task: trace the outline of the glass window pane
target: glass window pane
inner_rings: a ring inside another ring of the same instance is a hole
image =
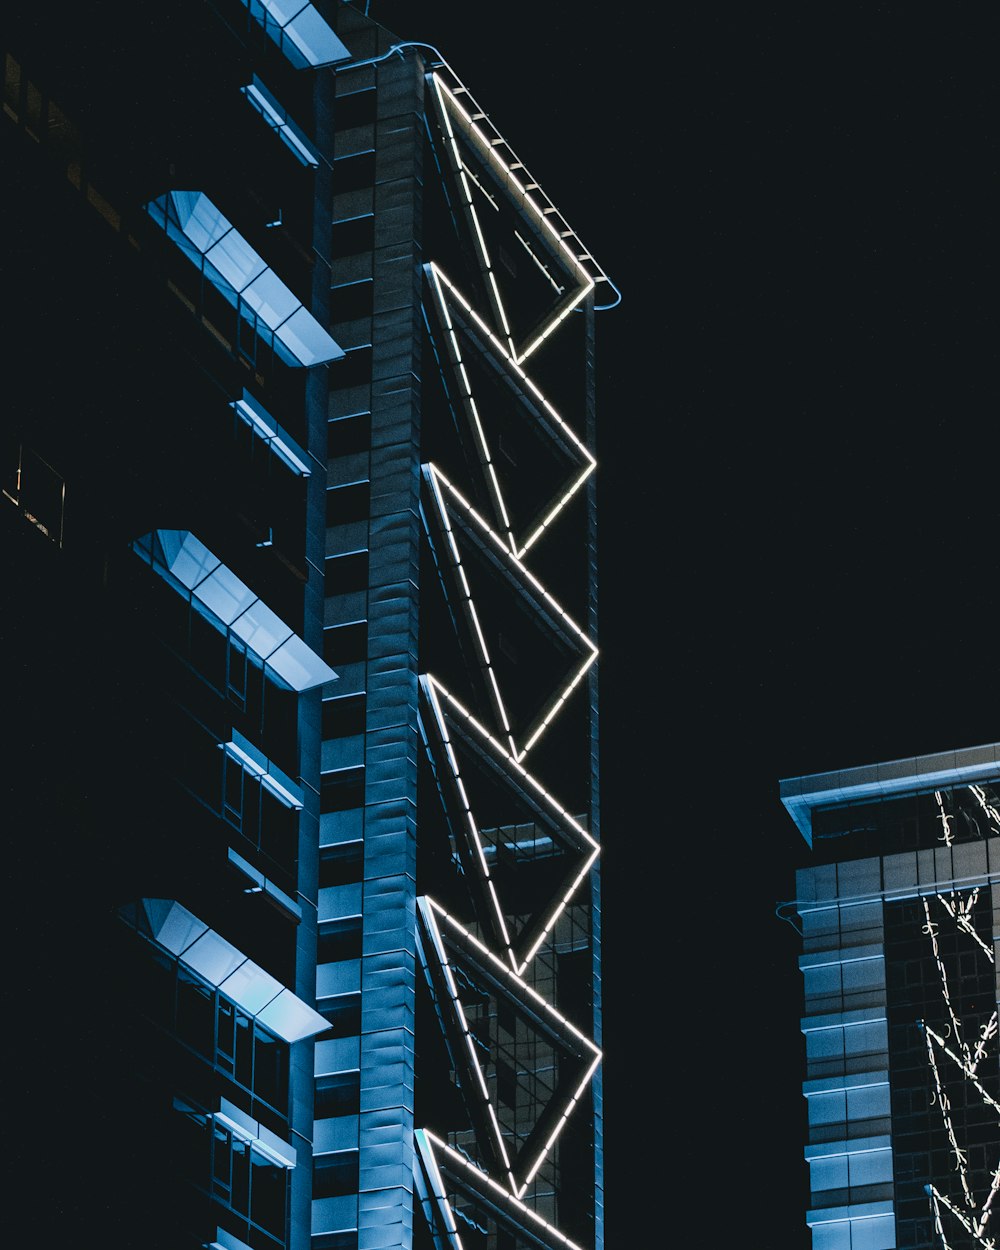
[[[265,269],[247,286],[241,290],[242,298],[270,328],[275,329],[301,306],[300,302],[276,275],[271,269]]]

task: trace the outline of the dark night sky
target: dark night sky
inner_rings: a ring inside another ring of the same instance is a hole
[[[608,1250],[662,1243],[663,1220],[686,1241],[778,1250],[806,1247],[797,936],[773,917],[807,851],[777,800],[778,778],[993,741],[998,737],[998,436],[995,229],[997,190],[996,97],[986,56],[995,39],[970,9],[895,5],[779,6],[590,6],[541,0],[526,6],[435,0],[420,4],[374,0],[371,14],[404,36],[436,45],[623,292],[622,306],[598,317],[600,479]]]

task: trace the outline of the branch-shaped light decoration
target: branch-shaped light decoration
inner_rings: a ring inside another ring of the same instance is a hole
[[[998,1034],[997,1011],[979,1028],[979,1035],[972,1049],[964,1038],[962,1025],[950,992],[947,973],[938,941],[941,922],[932,919],[929,900],[925,897],[922,901],[925,919],[922,931],[930,940],[948,1020],[944,1036],[927,1022],[922,1022],[928,1063],[933,1080],[932,1105],[937,1105],[948,1140],[962,1192],[962,1205],[955,1201],[933,1183],[926,1187],[931,1204],[935,1230],[943,1250],[951,1250],[944,1224],[943,1211],[951,1214],[981,1250],[995,1250],[996,1240],[985,1235],[1000,1182],[1000,1160],[994,1172],[989,1192],[980,1206],[974,1194],[967,1150],[960,1145],[953,1117],[952,1105],[943,1075],[942,1057],[950,1060],[968,1091],[975,1091],[985,1106],[996,1112],[1000,1123],[1000,1104],[984,1086],[978,1074],[983,1060],[993,1051]],[[974,940],[978,949],[993,964],[996,958],[975,928],[973,914],[981,889],[977,887],[963,895],[953,890],[949,898],[941,894],[936,896],[941,909],[954,923],[956,931]],[[936,794],[943,830],[942,839],[950,845],[950,818],[945,812],[940,793]]]

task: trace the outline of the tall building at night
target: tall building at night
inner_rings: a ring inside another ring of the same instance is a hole
[[[990,1250],[1000,1233],[1000,1065],[998,1061],[998,945],[1000,941],[1000,743],[783,781],[781,799],[812,851],[810,866],[798,872],[795,911],[804,942],[800,963],[805,983],[804,1033],[811,1203],[808,1218],[814,1250]]]
[[[5,410],[0,460],[9,843],[10,994],[22,1053],[10,1111],[19,1176],[51,1175],[38,1239],[150,1250],[603,1250],[594,386],[594,312],[617,302],[613,285],[491,121],[505,102],[478,100],[434,48],[401,43],[351,3],[191,0],[137,10],[117,0],[81,9],[40,0],[4,18],[3,195]]]

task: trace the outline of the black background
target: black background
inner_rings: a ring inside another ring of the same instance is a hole
[[[597,317],[598,367],[605,998],[606,1234],[609,1250],[677,1243],[799,1250],[807,1245],[797,934],[773,916],[776,903],[794,897],[794,870],[809,854],[778,799],[778,779],[997,740],[1000,636],[996,270],[997,166],[994,30],[974,8],[903,5],[596,6],[541,0],[530,5],[373,0],[370,14],[404,37],[435,44],[623,293],[622,305]]]

